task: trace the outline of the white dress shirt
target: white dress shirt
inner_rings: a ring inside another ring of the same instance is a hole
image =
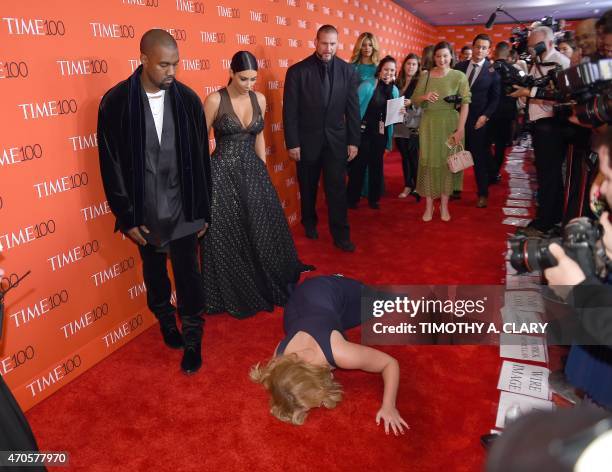
[[[477,64],[477,68],[471,81],[470,86],[471,87],[472,85],[477,79],[481,71],[486,58],[484,58],[479,62],[475,63],[471,60],[466,71],[466,75],[469,79],[472,69],[474,68],[474,64]]]

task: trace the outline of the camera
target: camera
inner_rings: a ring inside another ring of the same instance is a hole
[[[515,91],[512,85],[528,88],[536,87],[541,88],[546,87],[550,83],[556,84],[557,74],[561,70],[561,66],[556,63],[541,63],[542,66],[554,66],[554,68],[549,70],[546,74],[541,77],[536,77],[525,74],[525,72],[516,68],[502,59],[498,59],[492,65],[494,70],[498,72],[504,92],[507,95]]]
[[[580,123],[597,127],[607,123],[612,123],[612,59],[603,59],[597,62],[580,64],[557,73],[555,80],[557,88],[563,99],[564,103],[554,105],[555,114],[560,117],[566,118],[575,113]]]
[[[519,53],[519,57],[529,63],[531,61],[531,57],[528,46],[528,40],[530,29],[526,26],[516,27],[511,30],[512,36],[508,39],[513,48]],[[565,33],[561,31],[560,22],[551,16],[547,16],[540,19],[538,22],[540,26],[546,26],[552,29],[556,36]],[[536,55],[541,55],[542,51],[539,52],[536,44]]]
[[[510,239],[511,254],[510,259],[511,265],[519,274],[546,269],[557,265],[557,261],[549,250],[549,244],[558,243],[569,257],[578,263],[586,277],[592,276],[605,277],[607,273],[609,261],[601,241],[603,234],[603,228],[599,222],[585,217],[579,217],[571,220],[563,229],[563,234],[561,238],[537,238],[521,236],[517,236]]]

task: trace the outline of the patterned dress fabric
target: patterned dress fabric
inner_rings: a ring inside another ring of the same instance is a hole
[[[461,95],[463,103],[471,103],[471,94],[467,78],[463,72],[455,70],[449,70],[446,76],[438,78],[430,76],[427,81],[427,72],[423,73],[413,94],[413,101],[424,109],[419,128],[419,139],[420,153],[418,169],[416,191],[422,196],[434,198],[439,198],[442,194],[449,195],[453,192],[453,175],[448,168],[447,159],[450,151],[446,143],[450,135],[457,129],[459,114],[455,109],[453,104],[447,103],[443,98],[452,95]],[[421,102],[419,98],[431,91],[438,93],[439,98],[435,103]]]
[[[260,311],[272,311],[275,305],[283,306],[288,298],[288,284],[297,283],[301,272],[311,268],[300,262],[280,201],[271,181],[265,164],[255,153],[255,137],[264,129],[264,122],[255,93],[249,92],[254,113],[251,122],[245,128],[234,112],[227,89],[220,89],[220,106],[213,125],[217,147],[211,157],[213,192],[211,211],[211,224],[201,243],[202,276],[206,297],[206,313],[227,313],[239,318],[251,316]]]

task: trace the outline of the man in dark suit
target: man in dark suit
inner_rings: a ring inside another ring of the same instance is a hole
[[[491,117],[487,125],[488,131],[489,142],[495,146],[495,152],[492,159],[489,162],[489,183],[492,184],[498,183],[501,179],[500,172],[504,160],[506,147],[510,145],[512,138],[512,132],[517,115],[517,99],[502,93],[496,110]],[[503,41],[496,44],[494,52],[494,59],[496,63],[508,63],[511,46],[508,42]]]
[[[147,292],[147,305],[159,321],[164,342],[171,348],[184,348],[181,369],[188,374],[196,372],[201,366],[201,343],[203,332],[204,292],[197,253],[198,237],[203,235],[210,220],[211,180],[207,130],[203,108],[199,96],[192,90],[174,78],[179,62],[178,47],[173,37],[164,30],[154,28],[143,35],[140,45],[142,65],[127,79],[116,85],[105,94],[99,106],[97,131],[102,182],[112,212],[116,218],[115,231],[119,230],[138,245],[143,265],[143,277]],[[176,309],[171,302],[171,285],[167,270],[168,254],[172,264],[176,289],[178,312],[182,322],[182,335],[176,325]]]
[[[345,183],[347,162],[356,157],[360,138],[360,122],[357,89],[359,81],[357,73],[352,66],[335,56],[338,40],[337,29],[329,24],[319,28],[315,42],[316,50],[314,54],[289,68],[286,77],[284,92],[283,115],[285,139],[290,158],[297,162],[297,170],[301,199],[302,224],[309,239],[317,239],[317,216],[315,207],[319,179],[322,171],[328,207],[328,217],[330,230],[335,245],[344,251],[351,252],[356,248],[350,240]]]
[[[487,144],[487,122],[497,109],[500,96],[500,77],[494,70],[490,62],[487,58],[491,45],[491,38],[485,34],[479,34],[474,39],[471,60],[458,63],[455,68],[465,73],[470,84],[472,96],[469,109],[469,113],[465,128],[466,142],[466,149],[471,152],[474,160],[474,169],[478,190],[478,208],[483,208],[487,206],[489,178],[488,173],[489,160],[491,159]]]

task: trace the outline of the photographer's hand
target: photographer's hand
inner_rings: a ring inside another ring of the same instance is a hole
[[[511,97],[518,98],[525,97],[525,98],[530,96],[531,89],[530,88],[522,87],[517,85],[513,85],[513,87],[517,90],[507,95]]]
[[[550,252],[558,262],[556,266],[550,268],[545,270],[544,274],[548,282],[551,289],[561,298],[566,299],[569,293],[574,286],[579,284],[586,279],[585,275],[579,265],[564,252],[563,248],[556,243],[552,243],[549,247]]]
[[[608,258],[612,259],[612,224],[609,219],[609,212],[603,212],[599,220],[604,229],[604,233],[602,239],[603,245],[605,249]]]

